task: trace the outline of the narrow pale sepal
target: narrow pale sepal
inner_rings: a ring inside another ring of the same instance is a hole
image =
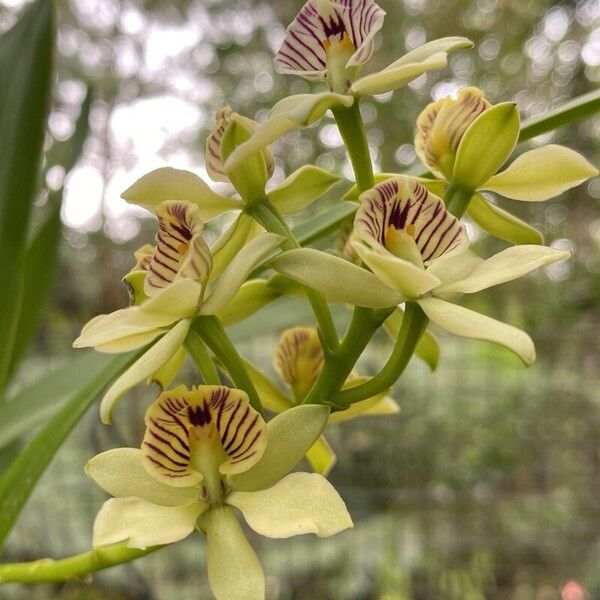
[[[418,343],[415,352],[416,355],[427,364],[432,371],[435,371],[439,363],[440,353],[440,346],[438,340],[429,330],[425,330]],[[402,323],[404,312],[398,307],[387,320],[384,325],[387,332],[394,341],[398,338]]]
[[[567,259],[572,255],[567,251],[561,251],[539,245],[522,245],[511,247],[502,251],[481,263],[464,279],[440,286],[436,291],[436,295],[441,297],[454,294],[474,293],[493,286],[519,278],[542,266],[548,265],[558,261]]]
[[[383,308],[396,305],[405,301],[405,296],[381,282],[378,277],[368,271],[341,258],[309,248],[303,248],[287,251],[269,262],[269,266],[281,273],[320,292],[331,302],[339,302],[374,308]]]
[[[263,489],[271,486],[288,474],[302,459],[324,430],[329,416],[329,409],[322,405],[312,405],[306,404],[289,409],[273,418],[267,425],[267,446],[261,460],[244,473],[229,476],[228,481],[233,490],[250,491]]]
[[[322,434],[313,445],[309,449],[306,454],[306,460],[308,461],[314,472],[326,477],[331,471],[337,460],[336,454],[324,436]]]
[[[302,534],[314,533],[319,537],[328,537],[353,526],[352,520],[341,497],[329,482],[322,475],[297,472],[288,475],[273,486],[263,490],[251,492],[232,492],[228,498],[228,503],[238,508],[242,513],[249,526],[258,533],[273,538],[285,538]]]
[[[265,580],[263,570],[255,553],[244,534],[234,511],[231,507],[221,506],[210,510],[206,515],[207,559],[208,580],[213,594],[216,600],[265,600]]]
[[[373,38],[382,25],[386,13],[371,0],[308,0],[292,23],[288,26],[285,38],[274,59],[275,68],[278,73],[298,75],[312,81],[325,81],[328,64],[331,60],[330,52],[335,52],[339,45],[348,55],[346,67],[361,66],[369,59],[373,51]]]
[[[194,529],[196,521],[205,506],[196,501],[180,506],[166,506],[158,505],[136,497],[122,497],[110,499],[104,503],[96,517],[93,532],[93,546],[96,548],[125,541],[128,547],[144,549],[153,546],[172,543],[187,537]]]
[[[350,89],[354,93],[361,95],[374,95],[395,90],[422,74],[431,70],[446,67],[449,53],[461,49],[473,47],[473,43],[465,37],[446,37],[429,42],[418,48],[409,52],[377,73],[363,77],[354,82]]]
[[[528,366],[535,361],[535,348],[532,340],[526,333],[517,328],[455,304],[436,298],[427,298],[419,301],[420,306],[432,322],[453,334],[463,337],[489,341],[505,347],[515,353]]]
[[[580,184],[587,179],[598,175],[598,170],[580,154],[568,148],[557,145],[549,145],[544,147],[531,150],[521,155],[508,167],[503,171],[493,176],[482,185],[483,189],[492,191],[512,199],[527,201],[544,201],[556,196],[567,190]]]
[[[149,378],[148,383],[154,383],[158,385],[161,391],[162,391],[169,387],[181,370],[187,356],[186,348],[182,346],[177,350],[169,360],[165,363]]]
[[[451,178],[453,182],[474,190],[484,183],[502,167],[514,149],[517,142],[520,130],[520,121],[518,109],[514,103],[507,102],[495,105],[478,116],[471,124],[465,132],[458,146]]]
[[[224,308],[234,297],[251,272],[261,260],[267,256],[281,244],[284,238],[278,235],[270,233],[262,233],[255,237],[245,245],[224,270],[213,286],[205,302],[201,305],[199,313],[205,315],[215,314]]]
[[[122,198],[129,202],[134,203],[152,211],[162,202],[172,200],[186,201],[198,205],[201,218],[205,220],[209,220],[227,211],[242,208],[241,202],[215,193],[210,188],[201,178],[189,171],[164,167],[155,170],[143,176],[122,194]]]
[[[229,303],[223,308],[216,313],[216,315],[224,326],[229,326],[242,321],[254,314],[281,296],[281,292],[269,285],[267,281],[263,279],[247,280],[239,289]]]
[[[272,143],[289,131],[310,126],[323,117],[329,109],[340,107],[350,107],[355,99],[351,96],[343,95],[327,92],[315,94],[301,94],[288,97],[275,104],[265,122],[259,125],[253,135],[247,142],[236,148],[226,160],[225,167],[229,170],[234,168],[249,156]]]
[[[96,484],[113,497],[137,497],[162,506],[175,506],[188,505],[198,498],[198,486],[184,487],[174,487],[158,481],[147,472],[142,465],[142,454],[140,448],[115,448],[96,455],[85,465],[85,472]]]
[[[222,462],[217,466],[221,474],[239,473],[248,469],[260,459],[266,446],[266,427],[262,417],[250,406],[246,392],[223,386],[203,385],[189,390],[182,385],[163,393],[148,409],[145,416],[146,430],[142,446],[143,466],[157,479],[169,485],[183,487],[199,483],[203,478],[193,460],[193,441],[214,437],[214,431],[218,435],[222,449]]]
[[[544,236],[540,231],[508,212],[486,200],[481,194],[477,193],[472,197],[467,210],[468,216],[482,229],[493,236],[516,244],[544,244]]]
[[[276,188],[267,194],[269,199],[281,213],[286,214],[294,213],[303,210],[327,192],[339,181],[339,177],[312,165],[306,165],[293,173]]]
[[[453,283],[466,278],[479,266],[485,261],[469,249],[464,252],[440,257],[431,263],[428,270],[439,279],[441,284]],[[437,288],[434,294],[437,295]]]
[[[112,410],[116,402],[131,388],[152,376],[164,363],[168,361],[184,342],[191,322],[187,319],[182,319],[149,349],[110,386],[102,400],[100,408],[101,419],[103,423],[110,424]]]

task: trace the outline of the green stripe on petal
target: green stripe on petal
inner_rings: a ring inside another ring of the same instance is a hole
[[[244,534],[234,511],[231,507],[221,506],[210,510],[206,515],[207,559],[208,580],[213,594],[216,600],[265,600],[265,580],[263,570],[255,553]]]
[[[288,132],[297,129],[307,127],[321,119],[329,109],[341,107],[350,107],[355,99],[351,96],[343,95],[327,92],[316,94],[300,94],[285,98],[274,105],[265,121],[256,130],[250,139],[235,149],[227,159],[225,164],[226,170],[231,170],[255,152],[269,145]]]
[[[418,301],[420,306],[431,321],[440,327],[458,336],[488,341],[504,346],[519,356],[525,364],[529,365],[535,361],[535,350],[533,342],[527,334],[517,328],[468,309],[437,298],[426,298]]]
[[[198,486],[184,487],[176,487],[162,483],[149,475],[142,465],[142,451],[138,448],[114,448],[92,458],[85,466],[85,473],[98,485],[111,496],[118,497],[137,497],[159,505],[168,506],[177,506],[186,505],[198,499]]]
[[[131,388],[152,376],[159,368],[167,362],[184,342],[188,332],[190,324],[189,319],[184,319],[179,322],[150,348],[109,387],[101,402],[100,411],[102,423],[111,424],[111,413],[116,402]]]
[[[267,425],[267,446],[261,460],[247,471],[228,477],[228,481],[233,490],[249,491],[258,490],[270,487],[291,471],[302,459],[324,430],[329,417],[329,408],[322,405],[312,405],[306,404],[289,409],[273,418]]]
[[[513,151],[518,139],[520,128],[519,112],[515,104],[511,102],[505,102],[494,106],[480,114],[471,124],[465,132],[458,146],[451,178],[453,182],[474,190],[484,183],[501,168]]]
[[[517,244],[544,244],[544,236],[540,231],[508,212],[486,200],[481,194],[477,193],[472,197],[467,210],[468,216],[482,229],[491,235],[504,240]]]
[[[239,210],[243,207],[240,201],[225,197],[215,193],[210,188],[201,178],[189,171],[163,167],[146,174],[137,181],[120,196],[127,201],[137,204],[153,212],[160,203],[171,200],[186,201],[198,205],[201,218],[206,221],[212,219],[229,210]]]
[[[482,185],[483,189],[490,190],[509,198],[527,201],[544,201],[560,194],[565,191],[582,183],[587,179],[598,175],[598,169],[578,153],[568,148],[557,145],[550,145],[528,151],[521,155],[504,171],[493,176]]]
[[[112,498],[104,503],[95,519],[93,534],[93,546],[96,548],[120,542],[126,541],[128,547],[144,549],[153,546],[173,543],[186,537],[194,530],[196,521],[201,512],[202,506],[199,502],[195,501],[183,506],[164,506],[155,504],[143,499],[134,497]]]
[[[435,293],[440,296],[451,294],[474,293],[502,283],[510,281],[523,276],[540,267],[562,260],[568,259],[571,255],[569,251],[561,251],[538,245],[522,245],[511,247],[478,264],[464,279],[440,286]]]
[[[287,251],[269,262],[269,266],[275,270],[289,277],[322,293],[331,302],[339,302],[374,308],[383,308],[392,306],[402,303],[405,299],[404,295],[384,284],[372,273],[341,258],[309,248],[304,248]]]
[[[232,492],[227,499],[228,504],[237,507],[242,513],[249,526],[258,533],[273,538],[285,538],[302,534],[313,533],[320,537],[328,537],[353,526],[352,520],[341,497],[329,482],[320,474],[299,473],[290,474],[268,489],[251,492]]]

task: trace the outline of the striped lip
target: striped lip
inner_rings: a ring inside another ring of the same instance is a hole
[[[415,150],[421,161],[439,177],[451,177],[454,158],[460,142],[465,132],[474,120],[483,112],[492,106],[483,96],[483,92],[475,87],[467,87],[461,89],[456,99],[447,97],[430,104],[422,111],[417,120],[415,139]]]
[[[147,267],[148,274],[144,283],[144,291],[150,297],[156,295],[159,291],[175,281],[183,278],[192,279],[202,282],[206,280],[212,267],[212,257],[208,247],[201,236],[203,222],[199,216],[197,206],[188,202],[178,201],[166,201],[157,206],[156,213],[159,224],[159,230],[156,236],[156,247]]]
[[[266,425],[263,419],[249,404],[248,397],[243,391],[222,386],[198,386],[189,390],[183,385],[161,394],[149,408],[145,416],[146,430],[142,445],[143,463],[147,471],[157,479],[173,486],[182,487],[197,484],[205,478],[212,479],[216,476],[240,473],[247,470],[261,458],[266,445]]]
[[[430,192],[413,177],[397,176],[379,184],[360,196],[361,203],[355,218],[355,231],[358,237],[375,248],[383,246],[389,251],[390,229],[408,234],[414,241],[422,260],[425,264],[449,252],[460,251],[468,247],[468,239],[462,223],[447,211],[442,200]]]
[[[276,71],[283,74],[296,74],[313,81],[324,81],[327,73],[327,49],[338,43],[346,44],[351,43],[353,51],[345,67],[357,67],[368,61],[373,51],[373,38],[384,22],[385,12],[371,0],[309,0],[302,8],[294,20],[289,26],[284,40],[274,59]]]
[[[226,130],[232,118],[235,118],[240,125],[245,126],[252,134],[258,127],[258,123],[253,120],[233,112],[229,106],[225,106],[217,111],[215,117],[215,126],[207,138],[205,150],[205,164],[208,175],[215,181],[220,182],[228,182],[230,181],[224,167],[224,162],[221,151],[221,143]],[[266,164],[267,176],[269,179],[273,175],[274,163],[272,153],[268,147],[262,150]]]
[[[295,327],[285,331],[282,335],[274,357],[274,365],[284,381],[296,391],[297,388],[308,391],[316,379],[321,369],[323,362],[323,352],[316,328],[308,327]]]

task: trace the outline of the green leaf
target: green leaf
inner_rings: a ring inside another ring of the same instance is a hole
[[[477,193],[473,195],[469,204],[467,211],[468,216],[482,229],[491,235],[516,244],[544,244],[544,239],[543,234],[533,227],[510,213],[489,202],[481,195]]]
[[[2,159],[0,163],[0,394],[6,385],[11,355],[18,324],[18,314],[23,292],[23,265],[25,258],[25,247],[31,207],[37,188],[52,76],[52,64],[54,32],[53,3],[47,0],[38,0],[27,9],[15,26],[0,38],[0,155]]]
[[[511,102],[505,102],[494,106],[480,114],[467,129],[460,142],[457,151],[452,176],[452,181],[471,189],[475,189],[488,180],[505,162],[513,151],[518,139],[520,123],[519,114],[515,104]]]
[[[89,408],[96,400],[109,382],[119,375],[140,353],[115,356],[96,374],[88,380],[84,386],[74,389],[65,405],[52,418],[34,439],[23,450],[0,480],[0,546],[9,532],[38,480],[64,441]]]

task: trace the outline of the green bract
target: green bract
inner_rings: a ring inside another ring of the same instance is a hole
[[[327,537],[353,525],[341,497],[321,475],[289,472],[301,459],[324,428],[329,412],[325,406],[303,406],[288,411],[267,425],[251,407],[245,392],[222,386],[200,386],[191,390],[180,387],[160,395],[146,413],[146,432],[141,450],[130,448],[112,449],[95,457],[86,465],[86,472],[97,484],[114,497],[105,503],[98,514],[94,527],[94,547],[100,547],[119,542],[138,548],[175,542],[187,536],[198,526],[206,533],[208,578],[212,591],[218,600],[259,600],[264,598],[264,575],[257,557],[241,530],[234,508],[240,511],[251,528],[263,535],[280,538],[306,533]]]

